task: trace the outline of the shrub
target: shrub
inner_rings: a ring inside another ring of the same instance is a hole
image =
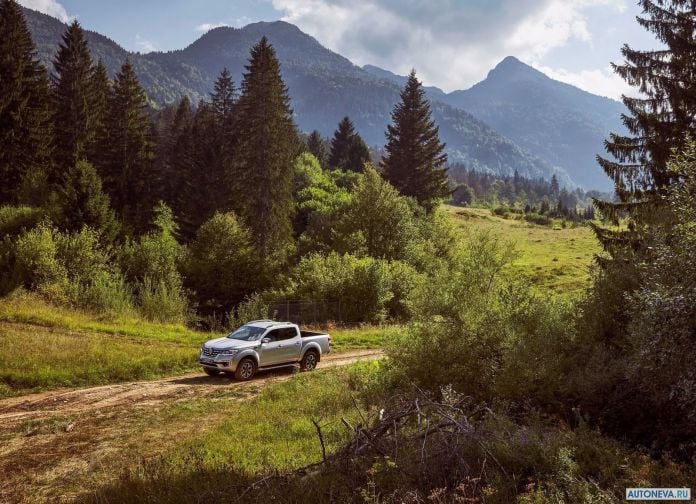
[[[0,209],[0,235],[1,237],[18,235],[23,232],[31,229],[37,226],[41,220],[45,217],[44,209],[25,206],[2,206]]]
[[[422,386],[435,390],[450,383],[463,393],[480,398],[491,398],[496,376],[500,370],[506,345],[514,335],[510,311],[512,307],[504,293],[504,286],[499,278],[499,271],[515,256],[510,247],[502,245],[488,233],[479,233],[460,245],[458,255],[452,263],[440,265],[414,292],[410,300],[415,320],[406,333],[389,346],[388,352],[395,366]]]
[[[81,286],[77,293],[77,304],[81,307],[94,312],[111,316],[130,314],[133,309],[133,302],[131,289],[119,273],[111,273],[107,271],[99,271],[91,278],[89,282]]]
[[[228,317],[228,328],[235,329],[243,325],[252,320],[257,320],[270,318],[274,318],[274,314],[270,314],[270,309],[268,304],[260,294],[256,293],[248,296],[231,311]]]
[[[140,237],[135,241],[130,241],[123,245],[118,255],[119,262],[127,280],[134,286],[135,297],[144,316],[153,320],[179,322],[186,317],[186,300],[182,287],[182,279],[178,269],[184,252],[173,234],[178,230],[170,209],[161,202],[155,207],[155,214],[152,225],[155,229]]]
[[[61,293],[67,285],[68,274],[63,264],[59,261],[56,240],[56,231],[47,224],[40,225],[24,233],[14,241],[14,270],[13,275],[17,283],[33,290],[44,290],[48,289]]]
[[[349,254],[342,255],[333,252],[327,256],[313,254],[303,257],[293,272],[291,285],[276,294],[276,297],[307,300],[334,300],[339,302],[341,307],[340,319],[345,322],[381,322],[387,317],[387,303],[393,299],[388,263],[369,257],[359,258]]]
[[[186,317],[187,305],[186,300],[181,290],[178,286],[170,286],[164,280],[154,281],[147,276],[139,287],[138,294],[138,304],[142,315],[149,320],[163,322],[183,323]]]
[[[525,214],[524,219],[528,222],[533,223],[539,225],[551,225],[552,219],[547,215],[530,212],[530,213]]]
[[[250,232],[232,213],[217,213],[199,228],[194,241],[190,244],[184,261],[185,285],[193,291],[200,310],[205,313],[216,311],[220,313],[228,313],[231,309],[264,284],[260,260]]]
[[[407,255],[410,243],[415,236],[414,212],[417,205],[407,198],[400,196],[397,190],[381,177],[375,169],[367,165],[365,171],[352,192],[352,200],[345,210],[345,214],[334,235],[335,250],[356,255],[365,255],[382,259],[404,259]]]

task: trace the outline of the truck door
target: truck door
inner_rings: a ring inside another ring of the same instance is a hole
[[[289,362],[294,362],[298,360],[301,347],[301,339],[294,328],[279,328],[269,331],[264,337],[264,339],[269,339],[269,343],[263,343],[261,348],[260,365],[263,367]]]

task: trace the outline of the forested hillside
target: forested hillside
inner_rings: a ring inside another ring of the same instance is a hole
[[[115,75],[123,60],[128,55],[153,107],[176,104],[185,95],[194,105],[209,96],[216,78],[223,68],[229,68],[234,82],[240,82],[249,49],[262,36],[267,36],[277,50],[284,80],[289,88],[294,119],[302,131],[318,130],[325,136],[330,135],[342,117],[349,115],[369,146],[384,145],[384,134],[391,110],[398,100],[399,86],[375,77],[351,63],[345,58],[324,48],[314,39],[287,22],[253,23],[241,29],[226,27],[214,29],[184,49],[167,53],[131,54],[100,34],[88,31],[86,36],[94,61],[102,59],[111,76]],[[502,175],[512,175],[515,170],[526,176],[550,178],[555,172],[563,184],[572,184],[572,178],[564,171],[523,149],[465,111],[435,101],[433,112],[451,160],[466,163],[469,167]],[[23,9],[43,63],[49,68],[66,26],[56,19],[28,9]]]
[[[612,189],[612,183],[596,163],[595,156],[603,150],[603,140],[610,131],[623,131],[620,115],[627,110],[620,102],[586,92],[573,86],[551,79],[539,71],[513,57],[507,57],[491,70],[485,79],[469,89],[446,93],[435,87],[426,87],[429,96],[433,99],[468,112],[483,121],[527,151],[553,165],[563,168],[577,184],[586,189],[605,190]],[[377,77],[399,84],[406,78],[367,64],[364,69]]]

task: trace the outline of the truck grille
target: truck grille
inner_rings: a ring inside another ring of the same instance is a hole
[[[211,357],[217,356],[219,354],[224,350],[205,347],[204,347],[202,352],[204,356]]]

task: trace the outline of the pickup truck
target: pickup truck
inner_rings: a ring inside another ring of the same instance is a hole
[[[266,320],[255,320],[242,326],[224,337],[207,341],[200,349],[199,362],[208,375],[217,375],[223,372],[233,374],[237,380],[244,381],[250,380],[258,371],[290,366],[299,363],[302,371],[314,370],[323,355],[331,351],[331,337],[327,334],[300,330],[296,324]]]

